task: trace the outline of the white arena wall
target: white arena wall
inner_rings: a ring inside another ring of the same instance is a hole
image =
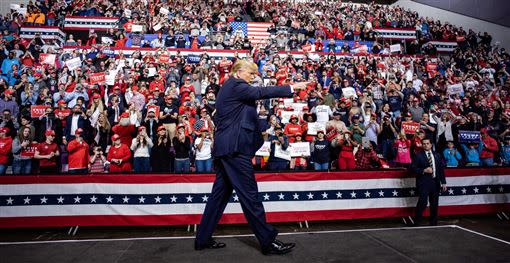
[[[466,16],[456,13],[433,7],[408,0],[399,0],[394,4],[417,12],[423,17],[432,17],[433,19],[437,19],[443,22],[446,21],[455,26],[462,26],[465,30],[472,29],[476,32],[489,32],[493,38],[493,44],[500,41],[500,44],[508,50],[510,49],[510,28],[478,19]]]

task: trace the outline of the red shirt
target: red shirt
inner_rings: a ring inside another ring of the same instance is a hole
[[[44,142],[38,145],[37,150],[39,153],[39,155],[48,155],[54,152],[56,153],[60,151],[56,143],[46,144],[48,143]],[[57,156],[55,156],[49,159],[40,159],[39,161],[40,167],[44,167],[55,166],[57,165]]]
[[[68,156],[68,165],[69,169],[81,169],[88,168],[89,156],[89,149],[88,145],[85,141],[79,142],[75,139],[68,143],[67,148],[69,153]]]
[[[302,134],[302,130],[300,125],[299,124],[295,124],[289,123],[285,126],[284,133],[284,134],[288,136],[289,138],[289,142],[292,143],[295,141],[295,134],[300,133]]]
[[[110,147],[107,157],[107,159],[110,163],[110,169],[109,171],[113,173],[118,172],[127,172],[131,171],[131,165],[130,161],[131,157],[131,152],[127,145],[126,144],[122,144],[118,147],[114,146]],[[116,163],[111,162],[112,160],[113,159],[120,159],[123,161],[120,165]]]
[[[11,151],[12,147],[12,138],[10,137],[6,137],[4,138],[0,138],[0,164],[2,164],[4,165],[8,163],[9,155]]]
[[[135,126],[130,124],[126,126],[121,126],[119,123],[112,128],[112,131],[120,136],[121,143],[124,144],[125,144],[129,147],[130,147],[132,142],[133,136],[135,132]]]

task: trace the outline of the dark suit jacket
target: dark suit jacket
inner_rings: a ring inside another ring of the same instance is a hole
[[[220,157],[235,153],[254,156],[255,152],[263,145],[263,139],[259,127],[258,116],[256,110],[256,100],[278,97],[292,97],[291,86],[254,87],[250,85],[242,79],[230,78],[223,84],[218,94],[216,104],[217,105],[214,117],[216,127],[215,134],[215,142],[213,148],[213,156]]]
[[[416,176],[417,184],[418,186],[422,181],[427,180],[432,178],[430,173],[424,173],[424,169],[430,166],[425,152],[420,152],[414,156],[412,163],[411,169]],[[440,155],[433,151],[434,159],[436,170],[436,174],[437,178],[441,184],[446,184],[444,172],[444,165]]]
[[[157,130],[160,125],[161,127],[161,124],[159,122],[155,120],[152,127],[152,132],[150,129],[150,120],[146,120],[142,125],[146,128],[146,131],[149,136],[155,145],[157,142],[157,138],[158,138],[157,134]]]
[[[78,119],[78,128],[80,128],[84,130],[84,134],[81,136],[88,142],[91,140],[88,140],[91,133],[90,132],[90,123],[88,119],[86,119],[82,116],[81,115]],[[66,117],[66,126],[64,130],[64,135],[66,138],[68,142],[72,139],[71,135],[71,131],[72,119],[73,114],[70,115]]]

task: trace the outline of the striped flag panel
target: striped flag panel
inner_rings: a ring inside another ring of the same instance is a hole
[[[61,44],[65,41],[66,37],[65,33],[58,27],[42,26],[25,26],[20,29],[20,37],[30,39],[34,38],[36,34],[40,34],[41,38],[44,39],[54,39],[60,41]]]
[[[90,29],[98,30],[106,30],[118,27],[118,23],[119,19],[118,18],[96,17],[88,17],[70,16],[66,16],[64,22],[64,30],[92,30]]]
[[[209,197],[215,175],[140,175],[118,176],[91,175],[86,177],[74,176],[24,176],[0,177],[0,224],[5,227],[41,227],[83,225],[177,225],[198,223]],[[410,215],[416,204],[418,194],[415,188],[415,179],[407,175],[405,171],[347,172],[324,173],[319,172],[299,173],[259,174],[257,178],[259,190],[259,199],[263,202],[269,222],[287,222],[309,220],[326,220],[364,218],[374,218]],[[441,215],[500,211],[510,208],[510,169],[460,169],[447,171],[448,190],[440,195],[440,211]],[[243,223],[244,219],[237,194],[233,193],[227,206],[222,223]]]
[[[416,39],[416,31],[413,29],[406,29],[384,28],[374,28],[374,30],[373,30],[377,35],[380,38],[391,40],[412,40]]]

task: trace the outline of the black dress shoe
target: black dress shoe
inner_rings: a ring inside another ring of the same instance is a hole
[[[212,249],[217,249],[226,247],[226,244],[221,242],[218,242],[214,240],[211,240],[210,243],[203,245],[199,244],[195,242],[195,250]]]
[[[274,240],[274,241],[269,244],[269,245],[262,248],[262,253],[265,255],[272,255],[270,254],[280,255],[288,253],[295,247],[295,243],[284,243],[278,240]]]

